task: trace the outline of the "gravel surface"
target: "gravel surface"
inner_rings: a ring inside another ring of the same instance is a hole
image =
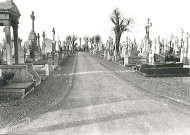
[[[185,102],[188,104],[190,103],[190,77],[145,77],[142,75],[138,73],[134,72],[134,70],[128,68],[121,65],[119,65],[110,61],[108,61],[99,57],[96,57],[97,61],[101,64],[113,71],[114,71],[120,75],[120,76],[142,88],[161,95]],[[90,55],[88,56],[95,57],[95,56],[91,54],[87,54]]]
[[[72,68],[75,60],[76,54],[76,53],[69,58],[60,66],[58,67],[56,71],[51,74],[46,80],[36,87],[34,91],[33,91],[23,99],[18,100],[4,101],[0,101],[0,129],[7,126],[19,121],[27,117],[28,116],[41,114],[39,112],[43,111],[44,108],[46,108],[50,107],[58,102],[63,99],[66,95],[66,94],[65,90],[70,88],[71,84],[71,81],[70,83],[72,77],[71,75],[67,75],[72,72]]]

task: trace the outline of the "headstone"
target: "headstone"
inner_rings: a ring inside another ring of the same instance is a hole
[[[100,42],[99,45],[99,51],[102,51],[103,49],[103,42]]]
[[[58,64],[58,58],[57,54],[54,54],[54,65],[57,66]]]
[[[31,15],[32,23],[32,29],[28,38],[28,40],[30,43],[31,48],[30,57],[31,59],[32,57],[33,61],[36,61],[38,59],[36,58],[37,52],[37,38],[34,28],[34,24],[35,18],[33,10]]]
[[[21,43],[22,41],[18,36],[18,53],[19,51],[18,56],[18,63],[21,64],[25,63],[24,56],[24,49],[25,48],[21,47]]]
[[[184,64],[187,65],[188,63],[188,57],[189,43],[189,33],[187,31],[187,35],[185,39],[184,48],[185,52],[184,53]]]

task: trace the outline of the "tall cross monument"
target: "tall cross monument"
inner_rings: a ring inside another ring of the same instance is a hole
[[[31,15],[32,23],[32,32],[34,32],[34,24],[35,18],[33,10]]]
[[[53,26],[53,31],[52,29],[53,35],[53,39],[55,42],[55,28]]]
[[[37,44],[37,36],[34,29],[34,24],[35,18],[33,10],[32,13],[30,16],[30,17],[32,21],[32,29],[28,38],[28,39],[31,43],[31,48],[32,46],[31,52],[31,54],[30,52],[32,59],[33,57],[33,61],[37,60],[35,58],[35,57],[37,54],[36,55],[37,51],[37,47],[38,49]]]
[[[152,23],[150,23],[150,19],[148,17],[148,22],[146,26],[145,25],[146,31],[146,36],[149,41],[149,30],[152,25]]]

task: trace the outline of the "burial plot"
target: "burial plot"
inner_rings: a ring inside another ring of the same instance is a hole
[[[29,91],[33,89],[35,85],[34,74],[30,72],[29,67],[28,65],[24,64],[20,64],[20,60],[22,61],[21,63],[23,63],[23,54],[22,53],[20,57],[19,51],[21,51],[21,47],[19,50],[20,45],[18,44],[22,43],[19,41],[18,34],[18,29],[19,19],[21,15],[17,7],[13,1],[14,0],[8,0],[5,2],[0,2],[0,26],[5,26],[4,30],[5,34],[5,41],[6,51],[5,49],[6,55],[6,64],[4,65],[0,65],[0,70],[2,73],[9,72],[14,73],[14,75],[12,79],[12,84],[8,85],[9,86],[4,86],[0,88],[0,98],[5,97],[3,96],[11,95],[16,96],[14,95],[21,94],[26,94],[26,89],[30,89]],[[10,28],[11,26],[13,27],[14,47],[14,53],[15,61],[13,66],[12,57],[11,37],[11,32]],[[29,85],[19,85],[19,83],[21,83],[25,84],[29,83]],[[18,87],[15,86],[20,86]],[[0,76],[1,78],[1,74]]]

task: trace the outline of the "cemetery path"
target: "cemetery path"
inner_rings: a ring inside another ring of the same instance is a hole
[[[135,135],[133,134],[143,135],[152,134],[156,135],[165,134],[190,134],[190,111],[187,106],[181,105],[163,97],[150,93],[135,85],[123,79],[115,73],[100,64],[92,57],[83,52],[79,52],[77,60],[72,88],[65,99],[50,108],[45,112],[39,115],[34,119],[27,123],[23,123],[18,129],[11,133],[26,134],[83,134],[128,134]],[[131,71],[126,69],[126,73]]]

